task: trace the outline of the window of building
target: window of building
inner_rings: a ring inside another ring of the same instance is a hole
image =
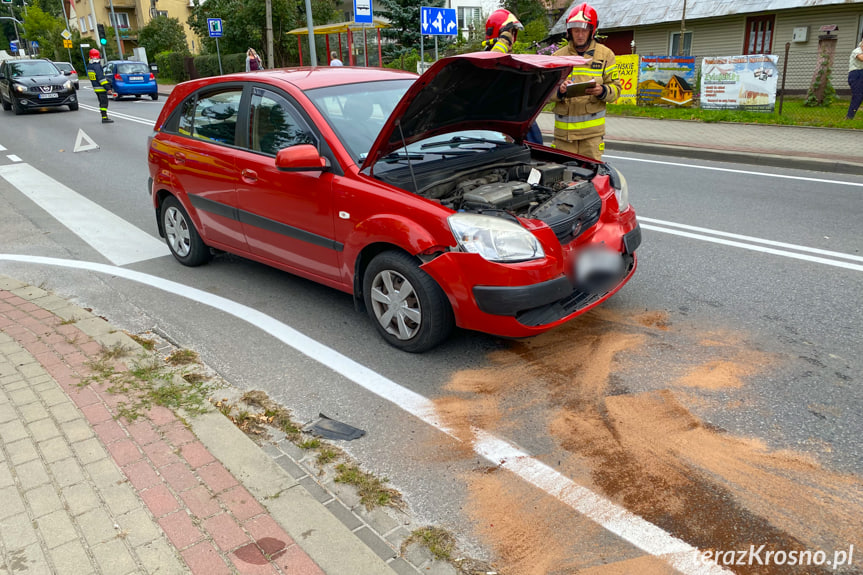
[[[130,28],[129,19],[128,14],[123,12],[116,12],[112,15],[110,15],[111,26],[115,28],[126,29]]]
[[[680,55],[687,56],[691,55],[692,32],[684,32],[683,53],[680,52],[680,32],[675,32],[671,34],[669,55],[676,56]]]
[[[87,18],[89,25],[89,29],[95,31],[96,28],[93,16],[92,14],[88,14]]]
[[[79,19],[78,20],[79,28],[82,33],[86,33],[88,30],[87,23],[85,19],[81,18]]]
[[[156,10],[155,12],[155,16],[158,17],[168,17],[168,12],[164,10]]]
[[[483,28],[484,24],[482,20],[482,12],[480,7],[458,7],[457,12],[458,28],[461,30],[465,30],[472,24],[475,30],[479,30]]]
[[[770,54],[772,50],[772,44],[775,16],[771,15],[766,15],[747,18],[746,25],[746,35],[743,54],[747,55],[752,54]]]

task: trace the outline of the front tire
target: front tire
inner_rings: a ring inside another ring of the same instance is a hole
[[[2,109],[6,111],[8,111],[12,109],[12,105],[0,96],[0,105],[2,105]]]
[[[18,103],[18,101],[13,99],[11,106],[13,111],[15,115],[22,115],[25,111],[22,106]]]
[[[430,350],[445,340],[453,330],[454,320],[449,301],[441,288],[427,273],[421,270],[415,258],[403,252],[395,251],[386,251],[375,257],[368,266],[363,276],[363,296],[368,313],[382,337],[392,346],[407,352],[418,353]]]
[[[173,196],[169,196],[161,204],[160,217],[168,247],[172,254],[181,264],[192,267],[201,265],[210,260],[210,250],[204,243],[186,211],[178,200]]]
[[[69,110],[72,111],[76,111],[79,109],[79,105],[76,101],[76,103],[69,104]]]

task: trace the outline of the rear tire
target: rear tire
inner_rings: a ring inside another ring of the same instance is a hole
[[[386,251],[375,257],[366,268],[363,279],[363,296],[368,313],[382,337],[392,346],[407,352],[418,353],[432,349],[446,339],[453,329],[454,319],[450,303],[442,289],[427,273],[420,269],[417,259],[401,251]]]
[[[179,201],[173,196],[169,196],[161,203],[160,218],[168,246],[175,259],[184,265],[192,267],[201,265],[210,260],[210,249],[205,245],[188,214]]]
[[[159,96],[159,94],[158,93],[154,93],[150,95],[151,99],[154,101],[158,100]]]

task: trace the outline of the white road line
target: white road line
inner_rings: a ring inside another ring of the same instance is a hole
[[[719,236],[733,238],[778,247],[790,249],[803,252],[813,253],[835,258],[844,259],[863,262],[863,257],[854,255],[808,247],[799,245],[780,242],[749,236],[715,230],[644,217],[639,215],[637,220],[641,223],[650,223],[677,228]],[[649,228],[658,230],[661,228]]]
[[[473,447],[475,452],[495,465],[500,465],[553,496],[594,522],[649,554],[660,558],[685,575],[711,575],[732,573],[715,564],[703,562],[699,550],[605,498],[570,480],[506,441],[477,429],[477,440]],[[90,262],[0,253],[0,260],[30,263],[93,271],[134,281],[210,306],[251,324],[369,391],[445,433],[452,434],[442,421],[432,401],[402,386],[328,347],[306,336],[272,317],[237,302],[181,284],[137,271]]]
[[[109,106],[108,111],[109,118],[119,118],[154,127],[155,121],[142,118],[114,111]],[[98,112],[100,112],[99,108],[81,103],[80,107],[87,110]]]
[[[8,150],[4,147],[4,146],[0,145],[0,152]]]
[[[11,161],[16,162],[20,162],[22,161],[21,158],[16,155],[12,154],[6,156]]]
[[[863,265],[839,261],[813,256],[742,243],[678,230],[645,224],[640,224],[643,229],[651,230],[709,242],[734,247],[796,259],[857,271],[863,271]]]
[[[863,187],[863,183],[826,179],[797,176],[769,173],[762,171],[750,171],[697,165],[673,162],[662,161],[611,155],[605,154],[604,158],[618,159],[622,160],[680,167],[733,173],[738,174],[749,175],[806,181],[822,183]]]
[[[165,243],[150,235],[28,164],[0,165],[0,175],[20,191],[115,265],[125,265],[170,254]]]

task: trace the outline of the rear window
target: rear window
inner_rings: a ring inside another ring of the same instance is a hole
[[[64,71],[72,71],[74,70],[71,64],[67,63],[59,62],[60,63],[56,62],[54,64],[59,70]]]
[[[142,63],[121,63],[116,66],[115,73],[126,74],[145,74],[149,75],[149,70],[146,64]]]

